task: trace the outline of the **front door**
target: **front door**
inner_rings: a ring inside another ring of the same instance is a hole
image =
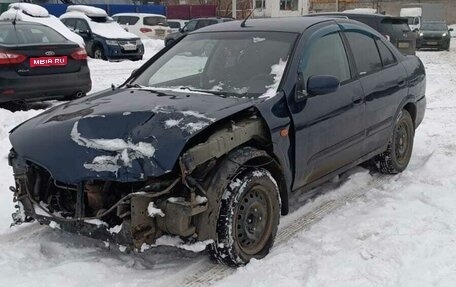
[[[304,186],[346,165],[361,156],[365,137],[365,127],[364,122],[365,108],[363,91],[361,85],[354,72],[346,51],[339,26],[335,24],[331,24],[326,27],[318,29],[313,35],[303,38],[302,53],[298,73],[302,73],[305,84],[310,76],[321,75],[331,75],[337,77],[340,82],[340,86],[336,92],[317,96],[308,96],[300,102],[292,96],[289,102],[295,133],[295,176],[294,189]]]

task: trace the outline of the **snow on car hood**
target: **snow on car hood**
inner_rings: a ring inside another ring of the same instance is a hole
[[[123,28],[116,22],[97,23],[97,22],[90,21],[89,24],[92,31],[94,33],[100,36],[110,39],[130,39],[137,38],[139,37],[134,34],[128,32]]]
[[[70,184],[75,184],[81,181],[94,179],[113,180],[125,182],[142,180],[147,177],[161,176],[173,169],[178,158],[189,140],[200,132],[219,120],[252,106],[255,102],[250,99],[226,98],[210,95],[170,92],[166,94],[140,90],[123,89],[115,91],[110,91],[54,107],[17,127],[11,132],[10,140],[14,149],[19,156],[48,170],[56,180]]]

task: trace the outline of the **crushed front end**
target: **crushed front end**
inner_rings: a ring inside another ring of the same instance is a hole
[[[152,245],[158,237],[164,234],[169,234],[189,238],[196,237],[194,223],[194,217],[207,210],[207,201],[204,195],[198,188],[191,188],[181,175],[171,172],[158,178],[151,178],[136,182],[123,182],[96,180],[82,181],[76,185],[68,184],[55,180],[45,168],[24,159],[12,149],[9,156],[9,164],[14,168],[15,186],[10,188],[14,193],[14,201],[18,210],[13,215],[14,225],[35,220],[42,224],[109,242],[127,246],[133,249],[140,250],[143,245]]]

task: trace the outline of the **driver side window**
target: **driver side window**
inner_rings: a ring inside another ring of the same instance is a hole
[[[309,51],[306,52],[300,64],[300,71],[303,75],[304,83],[306,83],[309,77],[317,75],[326,75],[335,76],[341,83],[350,79],[351,77],[350,69],[348,60],[343,42],[339,33],[335,32],[324,36],[313,43]]]
[[[83,20],[77,20],[76,23],[75,27],[75,31],[79,33],[87,33],[89,31],[89,27],[87,23]]]

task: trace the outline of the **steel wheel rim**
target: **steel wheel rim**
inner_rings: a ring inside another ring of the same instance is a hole
[[[396,129],[395,138],[395,152],[396,158],[400,163],[404,163],[406,161],[409,151],[410,144],[409,143],[410,133],[407,124],[403,121],[402,121],[397,125]]]
[[[241,250],[245,253],[250,255],[254,255],[262,251],[267,242],[272,231],[273,225],[272,221],[273,217],[273,205],[266,189],[261,186],[254,186],[244,193],[239,200],[235,216],[234,228],[235,232],[235,237]]]
[[[95,59],[100,59],[102,58],[102,54],[101,50],[97,49],[96,51],[95,49],[94,55]]]

